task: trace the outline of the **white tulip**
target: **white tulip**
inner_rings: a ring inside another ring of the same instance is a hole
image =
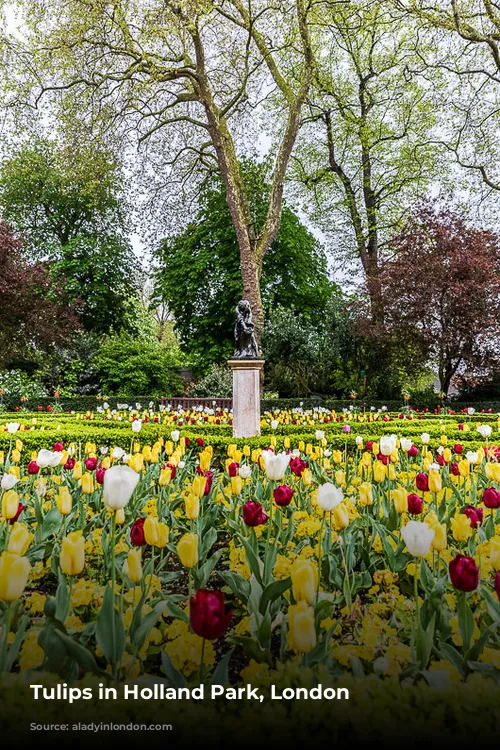
[[[49,467],[55,467],[59,465],[60,464],[63,457],[63,452],[59,452],[55,451],[57,452],[53,452],[52,457],[49,463]]]
[[[290,458],[290,454],[282,453],[274,454],[274,452],[269,450],[262,451],[262,456],[264,463],[265,471],[268,478],[274,480],[278,480],[282,479],[289,464]]]
[[[470,406],[467,410],[468,413],[471,417],[475,412],[475,408],[471,407]]]
[[[437,452],[440,456],[441,455],[444,453],[445,447],[441,445],[437,448]]]
[[[239,476],[243,479],[247,479],[251,477],[252,472],[251,467],[250,467],[246,465],[241,465],[238,471]]]
[[[490,425],[482,425],[477,428],[477,430],[481,435],[484,438],[488,438],[490,437],[492,433],[492,429]]]
[[[315,432],[315,436],[318,441],[323,440],[325,436],[325,432],[322,430],[316,430]]]
[[[136,419],[131,423],[132,430],[134,433],[138,433],[141,431],[142,427],[142,420],[138,419]]]
[[[105,455],[107,454],[109,449],[108,446],[102,446],[101,445],[100,450],[101,455]]]
[[[13,434],[19,430],[20,428],[20,424],[15,422],[10,422],[6,424],[7,430],[8,433]]]
[[[44,497],[46,493],[47,489],[47,485],[45,481],[41,479],[38,479],[35,483],[35,491],[38,497]]]
[[[108,402],[104,402],[103,404],[103,408],[107,410],[109,408],[109,404]]]
[[[411,521],[401,529],[401,534],[410,554],[416,557],[423,557],[429,553],[433,539],[434,539],[435,531],[429,527],[427,523],[416,521]]]
[[[436,463],[432,463],[429,467],[429,471],[434,471],[439,472],[441,467],[440,466],[440,465]]]
[[[279,424],[280,423],[276,420],[272,420],[271,423],[271,427],[274,431],[275,430],[278,428]]]
[[[466,458],[469,462],[470,463],[474,464],[478,462],[478,454],[477,450],[476,452],[468,451],[465,456]]]
[[[36,460],[36,462],[40,468],[45,468],[49,466],[58,465],[54,463],[55,458],[54,457],[55,454],[53,452],[46,449],[41,449],[38,453]],[[60,458],[60,454],[57,452],[57,463],[59,463]]]
[[[104,476],[103,493],[103,498],[107,507],[114,510],[122,509],[128,504],[139,481],[139,474],[127,466],[123,465],[121,466],[113,466],[106,471]]]
[[[396,445],[397,439],[395,435],[385,436],[385,435],[380,438],[379,444],[380,452],[385,456],[389,456],[393,454],[396,449]]]
[[[400,440],[400,444],[401,448],[404,452],[408,452],[411,448],[413,444],[412,440],[407,438],[402,437]]]
[[[123,453],[122,458],[122,463],[126,465],[131,457],[131,454],[125,453]]]
[[[5,473],[2,477],[1,484],[1,490],[10,490],[16,485],[19,480],[15,475]]]
[[[183,461],[179,461],[179,464],[178,462],[177,466],[179,469],[183,469],[185,466],[185,462]]]
[[[112,452],[111,457],[114,459],[118,460],[124,456],[125,452],[121,447],[115,447]]]
[[[363,437],[359,435],[358,435],[355,440],[356,445],[358,445],[358,446],[363,444]]]
[[[423,433],[421,436],[421,442],[424,444],[428,444],[430,440],[430,435],[427,433]]]
[[[319,507],[326,511],[331,511],[343,501],[344,497],[342,489],[330,483],[326,483],[318,487],[317,499]]]
[[[324,456],[326,457],[330,457],[332,455],[332,451],[328,449],[325,449],[324,452]]]
[[[180,432],[177,430],[173,430],[170,434],[171,439],[173,442],[177,442],[179,440],[180,436]]]

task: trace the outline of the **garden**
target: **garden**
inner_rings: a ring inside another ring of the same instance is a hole
[[[0,458],[2,462],[0,592],[4,630],[0,659],[1,671],[25,687],[50,673],[72,686],[76,706],[86,685],[135,681],[157,676],[172,688],[247,684],[264,689],[315,686],[315,676],[324,685],[350,685],[355,696],[360,677],[394,688],[395,683],[439,688],[443,693],[471,684],[479,700],[500,673],[498,630],[500,623],[500,417],[465,408],[462,414],[317,411],[297,408],[263,413],[260,438],[238,439],[231,437],[231,413],[204,407],[188,411],[108,409],[78,414],[30,413],[5,415],[0,426]]]

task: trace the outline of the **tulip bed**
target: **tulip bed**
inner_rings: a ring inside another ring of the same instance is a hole
[[[268,689],[270,684],[373,680],[430,686],[497,682],[500,675],[500,436],[498,415],[329,414],[297,411],[263,415],[262,437],[247,441],[231,438],[230,414],[210,414],[208,421],[177,413],[50,415],[6,415],[0,424],[1,498],[0,549],[0,671],[28,681],[36,670],[78,686],[88,680],[119,681],[160,674],[172,687],[248,683]]]

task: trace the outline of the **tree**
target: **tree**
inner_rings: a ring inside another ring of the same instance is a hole
[[[417,37],[405,14],[397,13],[384,2],[366,2],[362,0],[332,7],[322,13],[321,47],[329,52],[318,59],[313,82],[308,98],[296,156],[293,160],[293,177],[310,191],[306,196],[312,204],[313,215],[325,233],[335,237],[335,245],[360,260],[370,296],[372,319],[379,322],[383,321],[382,292],[379,278],[388,239],[401,224],[403,215],[421,194],[437,171],[437,149],[428,143],[436,117],[432,102],[433,90],[421,79],[416,48],[425,49],[425,43]]]
[[[233,334],[236,305],[244,293],[240,272],[240,256],[237,237],[225,198],[222,179],[206,182],[200,197],[200,208],[197,218],[180,234],[163,241],[155,254],[157,263],[156,286],[158,299],[164,302],[173,315],[181,343],[187,352],[197,357],[202,367],[213,362],[222,362],[235,351]],[[307,230],[293,211],[285,205],[279,232],[264,258],[261,283],[264,315],[277,305],[299,309],[311,320],[318,322],[332,289],[328,276],[325,255],[319,243]],[[250,219],[257,224],[266,213],[271,187],[266,181],[267,166],[244,162],[245,189],[250,196],[254,212]]]
[[[0,222],[0,340],[3,344],[0,348],[0,366],[34,366],[39,362],[44,354],[51,352],[73,335],[79,324],[76,309],[69,304],[61,285],[54,281],[45,267],[39,263],[31,263],[24,258],[22,242],[15,236],[11,227],[4,222]]]
[[[129,300],[135,291],[131,272],[137,262],[132,254],[127,237],[118,164],[109,151],[91,141],[78,143],[62,138],[56,142],[39,137],[4,160],[0,175],[0,210],[4,218],[12,223],[25,239],[23,252],[31,258],[43,262],[54,278],[60,281],[70,302],[80,299],[84,302],[81,318],[85,330],[100,333],[127,325],[129,316]]]
[[[308,21],[312,3],[302,0],[277,3],[266,0],[154,0],[145,6],[118,1],[89,3],[84,0],[53,0],[49,8],[32,0],[22,4],[27,10],[26,41],[17,39],[17,60],[21,69],[20,87],[23,92],[33,84],[36,103],[44,93],[52,92],[104,123],[104,128],[119,127],[128,134],[134,132],[138,142],[147,143],[156,137],[165,140],[164,131],[168,129],[171,135],[163,168],[168,176],[171,169],[195,155],[198,164],[218,165],[225,187],[226,197],[239,247],[243,294],[250,301],[257,329],[262,329],[263,317],[260,283],[263,260],[279,229],[285,175],[300,123],[301,110],[311,82],[313,59]],[[242,178],[238,148],[240,115],[255,125],[255,111],[273,90],[278,92],[282,106],[282,116],[274,131],[280,133],[266,212],[262,224],[253,224],[249,197]],[[293,73],[287,77],[283,64],[284,58],[293,63]]]
[[[468,226],[456,211],[423,203],[412,215],[404,228],[390,243],[395,257],[385,265],[382,277],[387,330],[392,337],[407,337],[420,347],[430,358],[438,373],[442,391],[447,394],[453,376],[464,371],[470,376],[474,373],[486,373],[498,366],[500,347],[500,240],[493,232]]]

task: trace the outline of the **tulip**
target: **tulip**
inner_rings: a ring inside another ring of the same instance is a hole
[[[180,433],[178,430],[175,430],[170,433],[170,435],[171,439],[174,443],[179,441]]]
[[[3,517],[7,520],[13,519],[18,511],[19,503],[19,497],[18,493],[14,490],[9,490],[4,493],[2,499],[2,513]]]
[[[442,488],[442,479],[439,471],[431,470],[429,473],[429,491],[433,493],[438,493]]]
[[[375,482],[380,483],[386,478],[387,474],[387,468],[385,464],[378,460],[373,463],[373,477]]]
[[[250,467],[246,465],[244,465],[239,468],[238,472],[240,477],[244,480],[249,479],[251,476],[252,472]]]
[[[382,436],[380,440],[380,446],[379,444],[380,452],[385,456],[391,456],[395,452],[397,439],[395,435],[389,436]]]
[[[481,508],[469,507],[465,507],[463,513],[469,520],[471,525],[471,528],[475,529],[482,523],[483,517],[483,511]]]
[[[1,486],[1,490],[12,490],[19,480],[15,475],[9,473],[2,475]]]
[[[126,574],[132,583],[137,583],[141,581],[143,574],[141,558],[141,552],[140,548],[129,550],[126,565]]]
[[[239,464],[233,461],[227,466],[227,470],[230,477],[234,477],[238,476],[239,468]]]
[[[231,491],[232,495],[237,496],[241,494],[243,486],[243,483],[241,477],[237,476],[233,476],[231,479]]]
[[[193,480],[192,487],[192,493],[199,498],[203,497],[205,493],[206,481],[204,474],[196,476]]]
[[[342,489],[330,483],[326,483],[318,487],[317,500],[319,507],[326,512],[332,511],[342,502],[344,497]]]
[[[94,490],[94,486],[92,474],[86,472],[81,479],[81,485],[83,493],[88,495],[92,494]]]
[[[401,534],[410,554],[416,557],[423,557],[429,553],[435,532],[434,529],[430,528],[426,522],[411,521],[401,529]]]
[[[500,601],[500,571],[498,571],[495,577],[494,583],[494,587],[497,595],[497,597]]]
[[[170,483],[172,476],[172,469],[170,468],[164,468],[160,471],[159,484],[161,486],[166,486]]]
[[[255,527],[266,523],[268,516],[264,511],[260,503],[253,501],[249,501],[242,506],[242,515],[244,523],[248,526]]]
[[[103,487],[103,498],[106,505],[109,509],[117,510],[126,506],[130,500],[135,489],[139,481],[139,474],[129,467],[125,465],[116,465],[107,470],[105,475]]]
[[[349,524],[349,518],[347,509],[345,505],[342,503],[336,506],[333,511],[333,520],[336,526],[341,529],[347,528]]]
[[[289,629],[288,636],[288,646],[293,652],[303,654],[311,651],[316,645],[317,639],[315,627],[314,609],[304,599],[297,604],[290,606],[288,612]]]
[[[290,487],[286,485],[281,485],[274,489],[273,495],[276,505],[280,507],[285,507],[289,505],[292,499],[294,494],[294,490]]]
[[[416,445],[412,445],[410,449],[408,451],[408,456],[414,458],[418,455],[418,448]]]
[[[293,596],[296,602],[304,600],[310,605],[313,601],[315,596],[318,583],[318,568],[312,561],[307,559],[297,558],[293,564],[291,570],[291,575]]]
[[[418,495],[413,493],[408,495],[407,499],[408,505],[408,512],[413,515],[418,515],[422,513],[423,505],[423,499]]]
[[[492,433],[492,429],[490,425],[482,425],[477,427],[477,431],[479,432],[482,437],[486,439],[490,437]]]
[[[297,456],[290,460],[290,468],[293,474],[297,476],[301,477],[303,472],[306,470],[308,465],[306,461]]]
[[[470,520],[465,514],[458,514],[453,518],[451,520],[451,526],[453,538],[457,541],[467,541],[473,533],[473,531]]]
[[[493,488],[485,488],[482,499],[484,504],[487,508],[494,509],[498,509],[500,506],[500,492],[499,492]]]
[[[30,533],[25,525],[20,523],[15,523],[12,528],[9,538],[7,550],[9,553],[16,554],[21,556],[25,554],[33,538],[33,534]]]
[[[85,560],[85,549],[84,551],[85,540],[80,529],[71,533],[62,539],[60,558],[60,567],[63,574],[71,576],[77,575],[83,571]]]
[[[490,540],[490,562],[493,568],[498,571],[500,570],[500,537],[496,536]]]
[[[405,513],[408,509],[408,501],[406,489],[400,488],[398,489],[390,490],[390,499],[394,504],[395,510],[399,513]]]
[[[363,506],[368,506],[373,504],[373,490],[372,485],[368,482],[364,482],[359,485],[358,490],[359,494],[358,503]]]
[[[267,478],[273,480],[278,481],[282,479],[290,462],[290,456],[285,453],[274,454],[273,451],[266,450],[262,452],[262,457],[264,464],[264,468]]]
[[[144,546],[146,542],[144,530],[145,520],[144,518],[137,518],[133,523],[130,530],[130,540],[133,546]]]
[[[427,474],[423,473],[418,473],[416,476],[415,483],[418,490],[422,492],[429,492],[429,478]]]
[[[432,527],[434,531],[434,537],[432,543],[432,548],[438,552],[442,552],[447,546],[447,533],[446,524],[438,524]]]
[[[24,505],[20,502],[19,502],[17,510],[14,516],[7,520],[10,525],[12,525],[17,521],[21,514],[26,508],[27,506]]]
[[[411,439],[409,439],[402,437],[400,441],[400,445],[402,450],[407,453],[408,453],[411,448],[413,444]]]
[[[97,465],[98,462],[96,457],[88,457],[85,461],[85,466],[88,471],[92,471],[96,469]]]
[[[427,433],[423,433],[421,436],[421,442],[425,445],[427,445],[429,443],[430,439],[430,435]]]
[[[186,515],[189,520],[195,520],[198,518],[200,510],[200,498],[196,494],[190,493],[185,499],[185,507]]]
[[[142,427],[142,420],[138,419],[134,419],[131,424],[132,432],[137,434],[141,431]]]
[[[202,638],[209,640],[215,640],[221,637],[228,629],[231,621],[233,610],[225,611],[225,599],[224,594],[220,591],[215,591],[199,590],[190,600],[189,613],[191,626],[194,632]]]
[[[468,460],[469,459],[464,459],[457,463],[459,464],[458,465],[459,473],[463,478],[467,478],[470,474],[470,464]]]
[[[21,426],[19,423],[14,422],[10,422],[6,424],[7,431],[9,434],[13,434],[19,430],[20,430]]]
[[[36,460],[37,465],[41,468],[53,467],[59,464],[61,456],[59,452],[53,452],[45,449],[41,449],[38,453]]]
[[[458,554],[449,564],[449,573],[451,582],[454,587],[460,591],[469,592],[477,588],[479,581],[479,569],[473,558]]]
[[[189,531],[182,536],[177,545],[177,552],[183,566],[187,568],[192,568],[198,563],[198,535]]]
[[[23,593],[27,583],[31,567],[28,559],[9,552],[3,552],[0,556],[0,600],[9,603],[19,599]]]

